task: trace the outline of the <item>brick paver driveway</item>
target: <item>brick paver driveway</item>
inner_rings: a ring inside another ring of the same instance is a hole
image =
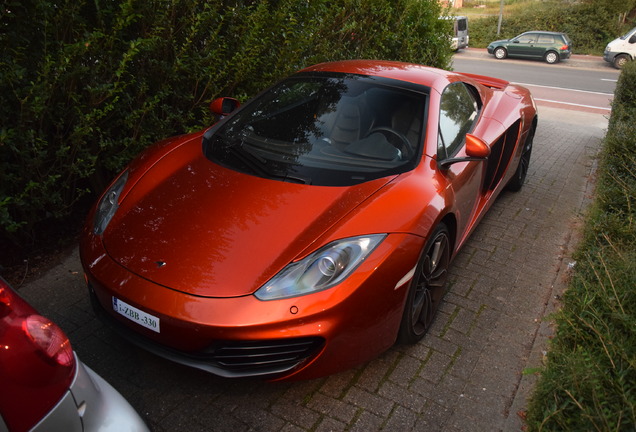
[[[521,424],[517,412],[523,408],[527,390],[533,377],[522,374],[526,367],[539,365],[549,326],[543,319],[561,288],[568,267],[573,263],[568,257],[574,229],[591,188],[589,178],[593,168],[593,156],[599,148],[607,121],[602,115],[572,112],[539,106],[540,119],[527,183],[520,193],[503,193],[478,228],[452,266],[452,283],[431,332],[416,346],[396,346],[375,360],[354,370],[319,380],[282,384],[246,380],[230,381],[165,361],[129,345],[95,319],[88,302],[77,251],[41,278],[21,288],[19,292],[66,331],[81,359],[114,385],[127,398],[154,431],[281,431],[376,430],[467,431],[520,430]]]

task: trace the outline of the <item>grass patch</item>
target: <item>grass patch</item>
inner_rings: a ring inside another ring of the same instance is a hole
[[[499,16],[500,10],[500,0],[474,0],[470,1],[464,1],[463,7],[458,9],[457,15],[462,15],[475,18],[480,18],[490,16]],[[543,0],[504,0],[504,16],[512,15],[521,12],[527,5],[532,6]]]
[[[564,297],[563,308],[556,316],[557,330],[548,354],[548,359],[530,404],[527,419],[530,431],[592,430],[605,431],[635,430],[636,424],[636,100],[636,63],[630,63],[624,68],[618,83],[607,135],[602,149],[595,200],[587,217],[583,239],[575,255],[577,263],[570,285]]]

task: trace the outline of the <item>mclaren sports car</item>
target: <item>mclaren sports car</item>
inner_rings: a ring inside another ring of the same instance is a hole
[[[228,96],[214,100],[209,107],[219,120],[208,129],[156,143],[132,161],[115,179],[91,210],[81,237],[80,252],[91,301],[97,314],[135,344],[166,358],[225,377],[263,377],[269,380],[296,380],[324,376],[367,362],[396,343],[416,343],[427,333],[444,294],[450,264],[473,230],[502,190],[520,190],[528,172],[538,114],[529,90],[499,79],[447,71],[406,63],[356,60],[315,65],[289,76],[244,104]]]

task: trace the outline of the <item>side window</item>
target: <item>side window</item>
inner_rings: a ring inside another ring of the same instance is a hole
[[[531,34],[527,34],[521,35],[518,39],[520,44],[521,43],[532,43],[536,41],[536,34],[535,34],[529,33]]]
[[[439,125],[438,142],[438,158],[443,159],[454,156],[461,147],[465,140],[465,135],[472,130],[474,124],[478,116],[480,104],[474,92],[469,89],[462,81],[448,85],[441,96]]]
[[[538,43],[551,44],[555,43],[554,37],[551,35],[540,35],[538,41]]]

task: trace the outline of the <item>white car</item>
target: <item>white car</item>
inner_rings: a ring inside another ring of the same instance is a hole
[[[607,45],[604,52],[604,60],[612,64],[615,68],[620,69],[628,62],[636,58],[636,27],[635,27],[624,35],[614,40]]]

